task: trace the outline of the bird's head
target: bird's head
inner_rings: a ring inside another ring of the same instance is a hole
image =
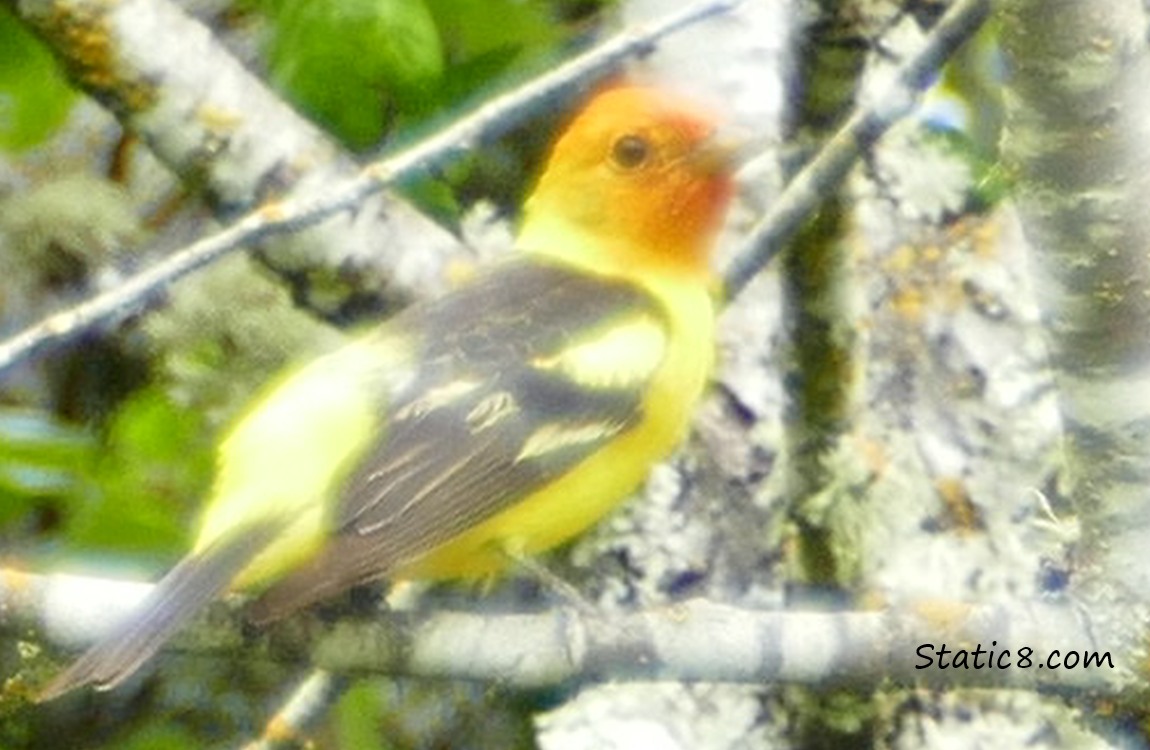
[[[717,137],[717,122],[710,113],[664,90],[638,87],[617,87],[598,94],[574,118],[554,146],[546,168],[526,206],[520,240],[525,249],[551,253],[579,261],[589,252],[609,254],[611,258],[592,258],[594,264],[636,265],[646,269],[705,271],[713,241],[733,189],[732,175],[735,165],[733,149]]]

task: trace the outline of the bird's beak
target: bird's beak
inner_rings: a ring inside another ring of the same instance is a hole
[[[701,144],[691,155],[691,161],[704,174],[713,175],[734,173],[757,153],[749,135],[731,132],[718,131]]]

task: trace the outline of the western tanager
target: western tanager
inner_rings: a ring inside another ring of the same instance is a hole
[[[652,465],[680,441],[712,367],[714,314],[708,256],[732,189],[732,152],[719,141],[710,115],[663,91],[621,86],[600,93],[576,116],[554,147],[545,171],[526,204],[515,254],[441,298],[413,305],[375,330],[280,377],[235,425],[220,447],[217,480],[192,551],[158,583],[137,612],[50,683],[40,696],[46,700],[85,684],[111,689],[133,672],[200,607],[229,587],[259,590],[248,613],[259,624],[373,579],[478,578],[497,572],[514,556],[546,550],[587,528],[638,486]]]

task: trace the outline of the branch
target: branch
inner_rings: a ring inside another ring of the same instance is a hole
[[[923,49],[909,59],[893,81],[887,93],[855,111],[851,117],[790,182],[762,220],[753,228],[724,274],[726,299],[733,300],[785,245],[806,219],[845,177],[861,154],[868,150],[890,127],[913,110],[918,94],[925,90],[950,55],[976,33],[989,14],[991,0],[959,0],[947,12],[931,32]]]
[[[315,197],[304,196],[262,206],[228,228],[195,243],[115,289],[70,310],[48,318],[0,344],[0,373],[49,346],[61,343],[96,325],[111,323],[158,295],[166,285],[247,243],[305,228],[350,208],[419,169],[427,169],[508,129],[513,124],[543,109],[581,83],[603,75],[627,57],[647,51],[661,37],[736,7],[742,0],[713,0],[695,5],[643,29],[624,32],[522,88],[498,98],[444,130],[389,159],[365,167],[358,175]],[[934,29],[922,51],[908,61],[895,80],[888,95],[861,109],[829,140],[814,159],[797,174],[763,219],[754,227],[724,275],[727,298],[734,299],[749,282],[775,256],[830,189],[843,179],[860,154],[913,108],[915,95],[924,88],[945,59],[977,30],[989,13],[989,0],[963,0],[952,7]]]
[[[920,602],[879,612],[789,612],[749,610],[699,599],[645,611],[595,614],[565,608],[529,614],[490,614],[470,612],[381,613],[377,619],[328,622],[305,612],[282,621],[253,637],[243,620],[243,605],[234,599],[217,603],[171,642],[172,650],[219,655],[242,653],[288,663],[308,662],[334,673],[368,673],[498,681],[523,688],[548,687],[566,683],[613,680],[658,680],[878,685],[887,680],[910,684],[1069,688],[1115,693],[1136,673],[1139,661],[1133,653],[1112,653],[1113,667],[1066,669],[1036,667],[1056,648],[1062,656],[1105,648],[1091,641],[1089,627],[1073,604],[1017,601],[986,605]],[[147,585],[61,575],[43,576],[0,570],[0,630],[20,634],[36,628],[49,640],[78,645],[106,634],[149,590]],[[939,669],[939,662],[922,669],[924,643],[933,651],[946,643],[952,655],[959,649],[994,649],[996,660],[1009,648],[1008,667]],[[1033,648],[1031,668],[1020,667],[1022,647]]]
[[[302,185],[285,200],[266,203],[221,231],[197,241],[116,288],[64,312],[50,317],[0,344],[0,374],[36,352],[68,340],[94,326],[110,324],[158,296],[167,285],[242,246],[316,225],[323,220],[359,207],[364,200],[419,170],[429,169],[507,130],[512,124],[543,110],[584,82],[604,75],[627,58],[648,51],[659,38],[735,7],[741,0],[707,0],[640,29],[625,31],[511,93],[500,96],[436,134],[391,157],[364,167],[357,175],[334,184]],[[131,2],[115,7],[135,7]]]
[[[1034,248],[1030,265],[1056,384],[1063,432],[1059,492],[1074,508],[1083,531],[1075,555],[1085,563],[1076,590],[1095,598],[1095,608],[1113,613],[1102,625],[1132,642],[1145,643],[1150,610],[1150,570],[1145,563],[1150,531],[1147,499],[1150,485],[1150,387],[1150,254],[1150,215],[1145,208],[1150,176],[1146,168],[1147,136],[1150,131],[1150,102],[1146,95],[1150,56],[1146,43],[1147,5],[1134,0],[1090,6],[1065,1],[1009,0],[999,3],[1003,21],[1002,46],[1011,72],[1006,85],[1003,160],[1017,187],[1016,200],[1024,232]]]
[[[308,747],[306,738],[308,730],[323,717],[345,692],[351,682],[348,678],[331,674],[325,670],[315,669],[296,687],[280,709],[266,723],[261,737],[244,746],[244,750],[273,750],[277,748]]]
[[[77,86],[102,103],[190,188],[196,188],[221,222],[228,222],[263,201],[295,192],[324,192],[354,176],[360,167],[333,140],[298,114],[226,50],[212,31],[169,0],[127,0],[113,4],[94,0],[33,0],[13,4],[13,11],[48,43]],[[306,233],[282,238],[260,259],[288,280],[306,277],[311,270],[340,268],[341,278],[366,291],[393,284],[401,294],[420,290],[441,268],[440,260],[462,251],[456,238],[394,195],[386,193],[363,205],[355,215],[342,216]],[[381,248],[403,246],[402,238],[420,252],[380,252]],[[307,301],[318,310],[323,306],[314,298]]]

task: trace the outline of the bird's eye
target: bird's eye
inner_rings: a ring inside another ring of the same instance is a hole
[[[651,153],[651,145],[645,138],[635,135],[625,135],[616,140],[611,149],[611,158],[616,165],[624,169],[635,169],[646,163]]]

